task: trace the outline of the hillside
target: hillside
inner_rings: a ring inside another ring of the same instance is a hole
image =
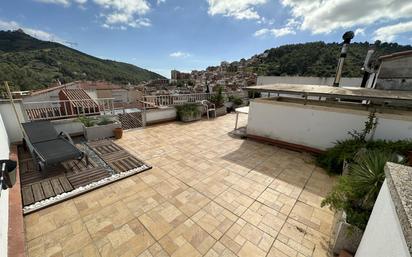
[[[79,80],[104,80],[121,84],[134,84],[152,79],[163,78],[162,76],[153,72],[125,63],[100,59],[86,54],[58,43],[38,40],[26,34],[21,30],[16,31],[0,31],[0,82],[7,80],[17,89],[24,90],[43,88],[50,84],[58,79],[63,83]]]
[[[244,60],[246,63],[247,70],[257,73],[258,75],[277,76],[285,75],[300,76],[316,76],[327,77],[335,75],[336,68],[342,45],[337,43],[312,42],[301,44],[285,45],[267,50],[262,54],[254,56],[248,60]],[[361,70],[366,54],[370,45],[367,41],[363,43],[352,43],[349,47],[348,56],[345,60],[343,71],[343,76],[348,77],[361,77],[363,74]],[[401,51],[412,50],[412,46],[408,45],[399,45],[396,43],[384,43],[376,42],[376,51],[373,58],[376,60],[379,56]]]

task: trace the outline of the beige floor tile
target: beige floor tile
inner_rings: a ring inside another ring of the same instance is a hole
[[[143,215],[139,216],[139,220],[148,230],[155,238],[157,240],[158,240],[185,221],[188,218],[183,213],[172,204],[168,202],[164,202],[158,206]]]
[[[193,221],[189,219],[183,223],[178,226],[166,235],[166,236],[159,240],[159,242],[168,254],[172,256],[201,256],[207,253],[207,252],[213,245],[216,241],[204,230]]]
[[[266,186],[265,186],[247,178],[243,177],[237,181],[237,183],[232,186],[232,188],[240,192],[249,196],[250,198],[257,199],[261,193],[265,190]]]
[[[326,257],[329,251],[330,230],[333,214],[330,210],[318,207],[321,201],[331,189],[337,178],[328,176],[324,170],[315,167],[313,158],[307,155],[252,141],[233,138],[228,134],[233,130],[235,115],[229,114],[222,117],[188,124],[168,123],[125,132],[122,139],[116,141],[133,155],[153,165],[152,169],[24,217],[27,256],[72,256],[131,256],[136,257],[205,256],[209,257],[258,256],[278,257],[293,256]],[[240,115],[240,126],[247,124],[247,116]]]
[[[296,201],[297,200],[277,191],[270,188],[268,188],[258,197],[257,201],[258,201],[281,213],[288,216],[293,207]]]
[[[217,196],[214,200],[214,201],[230,211],[238,216],[241,216],[246,210],[254,201],[253,199],[242,193],[232,188],[230,188],[225,191]]]
[[[173,177],[172,177],[159,183],[152,187],[158,192],[158,193],[167,199],[172,198],[178,195],[184,191],[189,187],[178,179]]]
[[[190,217],[191,216],[201,209],[207,204],[210,202],[210,199],[200,193],[194,189],[192,188],[188,188],[188,189],[177,195],[176,197],[169,199],[170,204],[171,203],[184,213],[186,215]]]
[[[218,204],[212,201],[194,215],[193,215],[191,219],[196,222],[196,223],[216,239],[220,239],[223,234],[227,231],[238,218],[238,217],[229,211]]]
[[[246,243],[250,243],[264,252],[268,252],[274,240],[273,237],[254,226],[242,219],[238,219],[234,225],[229,229],[219,241],[234,253],[239,254],[242,248]],[[250,245],[248,244],[247,250],[251,249]]]
[[[129,210],[133,213],[135,217],[137,217],[159,205],[163,202],[167,200],[166,199],[153,189],[148,187],[148,188],[142,190],[137,193],[130,196],[122,200]]]
[[[287,216],[267,206],[255,201],[246,211],[242,216],[243,219],[248,222],[275,238],[286,220]]]

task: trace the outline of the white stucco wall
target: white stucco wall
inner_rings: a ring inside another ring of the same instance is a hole
[[[334,79],[333,77],[313,77],[293,76],[258,76],[257,81],[257,85],[264,85],[280,83],[295,84],[300,84],[321,85],[333,85]],[[362,80],[362,78],[347,78],[345,77],[341,79],[340,86],[347,87],[360,87]]]
[[[295,103],[286,103],[260,99],[251,102],[248,119],[247,133],[251,135],[259,136],[310,147],[322,150],[333,146],[336,141],[350,138],[347,132],[355,130],[360,131],[364,128],[364,124],[367,119],[369,113],[366,111],[326,107],[306,105]],[[394,140],[408,138],[412,138],[412,116],[409,120],[399,116],[390,114],[377,114],[378,120],[378,125],[374,137],[376,139],[383,139]]]
[[[385,180],[378,197],[375,203],[374,207],[355,257],[371,257],[369,256],[378,257],[410,257],[410,256],[398,217],[390,193],[386,180]]]
[[[176,119],[176,109],[174,108],[162,108],[158,109],[148,110],[146,112],[146,123],[154,123],[163,121],[171,119]]]
[[[0,197],[0,256],[7,256],[7,252],[8,240],[7,242],[8,234],[8,218],[9,220],[8,214],[9,200],[8,196],[9,190],[2,190]],[[0,113],[0,159],[9,159],[9,140],[5,128],[2,116]]]
[[[21,141],[23,137],[22,134],[19,124],[12,106],[10,102],[6,101],[0,101],[0,115],[3,117],[4,123],[5,128],[10,142],[17,142]],[[22,102],[17,100],[15,102],[16,109],[21,122],[25,122],[25,119],[23,113]]]

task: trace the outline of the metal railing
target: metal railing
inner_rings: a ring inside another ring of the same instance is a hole
[[[68,100],[45,101],[33,102],[24,102],[22,103],[24,111],[27,116],[28,120],[32,121],[37,120],[49,120],[66,118],[75,117],[86,115],[100,115],[115,114],[114,109],[113,98],[100,98],[98,99]]]
[[[143,101],[139,101],[144,104],[146,108],[152,108],[166,106],[172,106],[181,105],[187,103],[192,103],[199,102],[203,100],[210,100],[215,93],[194,93],[192,94],[187,94],[165,95],[147,95],[143,96]],[[235,96],[243,98],[247,97],[247,92],[227,92],[223,93],[224,97]]]

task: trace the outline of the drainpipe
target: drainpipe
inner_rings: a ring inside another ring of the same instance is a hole
[[[364,73],[361,85],[362,88],[365,88],[368,80],[369,80],[370,76],[374,71],[371,67],[370,64],[370,60],[374,52],[375,52],[374,45],[372,45],[369,49],[366,56],[362,69],[364,72]]]
[[[337,67],[335,79],[333,85],[335,87],[339,87],[339,85],[341,78],[344,60],[346,58],[349,45],[354,36],[354,32],[350,31],[348,31],[344,33],[342,37],[344,41]]]

